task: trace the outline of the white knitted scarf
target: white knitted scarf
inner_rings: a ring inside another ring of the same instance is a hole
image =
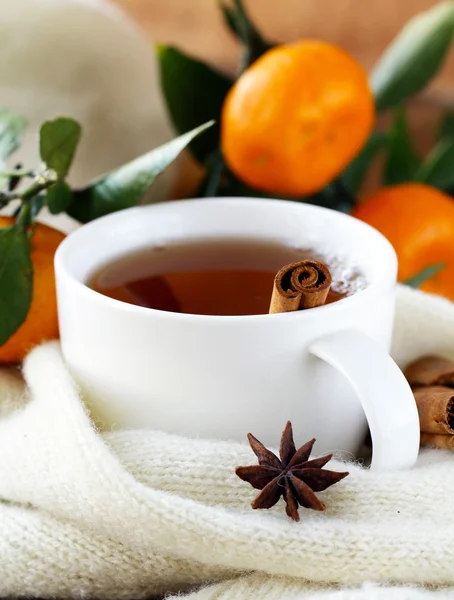
[[[256,492],[234,475],[235,465],[255,463],[255,458],[247,445],[216,441],[184,439],[154,431],[119,431],[99,434],[94,428],[61,357],[58,345],[53,343],[35,349],[25,362],[24,373],[29,389],[24,393],[20,380],[9,370],[0,371],[0,493],[0,597],[14,596],[107,598],[149,598],[175,592],[190,592],[192,600],[291,600],[311,598],[328,600],[454,598],[454,454],[433,450],[423,452],[415,469],[405,472],[375,473],[349,463],[350,476],[320,495],[328,507],[324,513],[302,510],[300,524],[288,520],[280,505],[269,511],[251,511],[249,504]],[[444,300],[403,288],[399,290],[393,355],[402,364],[425,353],[436,352],[454,359],[454,306]],[[345,465],[333,461],[331,468],[345,470]],[[23,407],[17,408],[21,396]]]

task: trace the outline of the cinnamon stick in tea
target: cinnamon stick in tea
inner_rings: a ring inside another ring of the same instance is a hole
[[[426,433],[421,433],[421,438],[420,440],[421,446],[429,446],[434,448],[441,449],[454,450],[454,436],[446,435],[437,435]]]
[[[327,267],[323,263],[313,260],[306,260],[299,262],[290,264],[283,267],[277,274],[275,278],[269,313],[275,313],[290,312],[320,306],[324,304],[327,298],[332,282],[331,275]]]
[[[441,434],[454,435],[454,390],[443,386],[428,386],[414,389],[414,394],[419,414],[421,432],[432,434]]]
[[[412,387],[423,386],[437,386],[442,385],[454,387],[454,362],[444,358],[436,356],[426,356],[410,364],[404,372],[405,376]]]

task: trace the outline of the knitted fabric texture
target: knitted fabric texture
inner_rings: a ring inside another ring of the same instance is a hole
[[[348,464],[349,477],[319,495],[327,505],[326,512],[302,511],[300,524],[288,520],[280,506],[270,511],[252,511],[249,505],[256,492],[233,474],[237,464],[254,464],[254,456],[247,445],[217,441],[186,439],[154,431],[118,431],[99,434],[93,426],[62,359],[58,344],[52,343],[36,348],[25,362],[24,373],[28,387],[25,391],[13,371],[0,370],[0,560],[0,597],[23,596],[47,597],[142,598],[177,592],[191,592],[193,600],[291,600],[313,598],[323,600],[389,600],[454,598],[454,455],[444,451],[424,450],[412,472],[371,473],[357,464]],[[421,355],[434,351],[454,359],[454,305],[444,300],[400,287],[393,352],[401,365]],[[345,464],[333,460],[329,468],[345,471]]]

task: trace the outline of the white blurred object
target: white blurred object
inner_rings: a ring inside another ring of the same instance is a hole
[[[0,104],[25,116],[29,124],[22,148],[14,155],[12,162],[23,162],[24,166],[34,167],[38,164],[37,141],[37,130],[44,120],[62,115],[73,117],[83,125],[83,135],[69,179],[75,185],[82,185],[91,178],[115,167],[163,143],[172,137],[160,92],[152,41],[147,38],[118,7],[104,0],[0,0]],[[159,178],[151,194],[166,198],[171,174]]]

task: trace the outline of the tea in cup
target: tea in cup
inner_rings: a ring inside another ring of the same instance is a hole
[[[68,366],[80,386],[94,417],[106,427],[154,428],[180,435],[242,440],[250,430],[267,445],[276,445],[285,422],[291,420],[299,439],[316,437],[318,451],[343,451],[356,454],[369,425],[373,443],[372,467],[393,469],[413,466],[419,450],[419,421],[413,395],[400,370],[388,355],[393,323],[397,262],[393,248],[379,232],[352,217],[316,206],[278,200],[225,198],[188,200],[134,208],[109,215],[85,225],[67,237],[60,246],[55,259],[62,350]],[[308,257],[324,260],[333,274],[333,295],[325,306],[288,313],[267,314],[275,273],[283,264]]]

